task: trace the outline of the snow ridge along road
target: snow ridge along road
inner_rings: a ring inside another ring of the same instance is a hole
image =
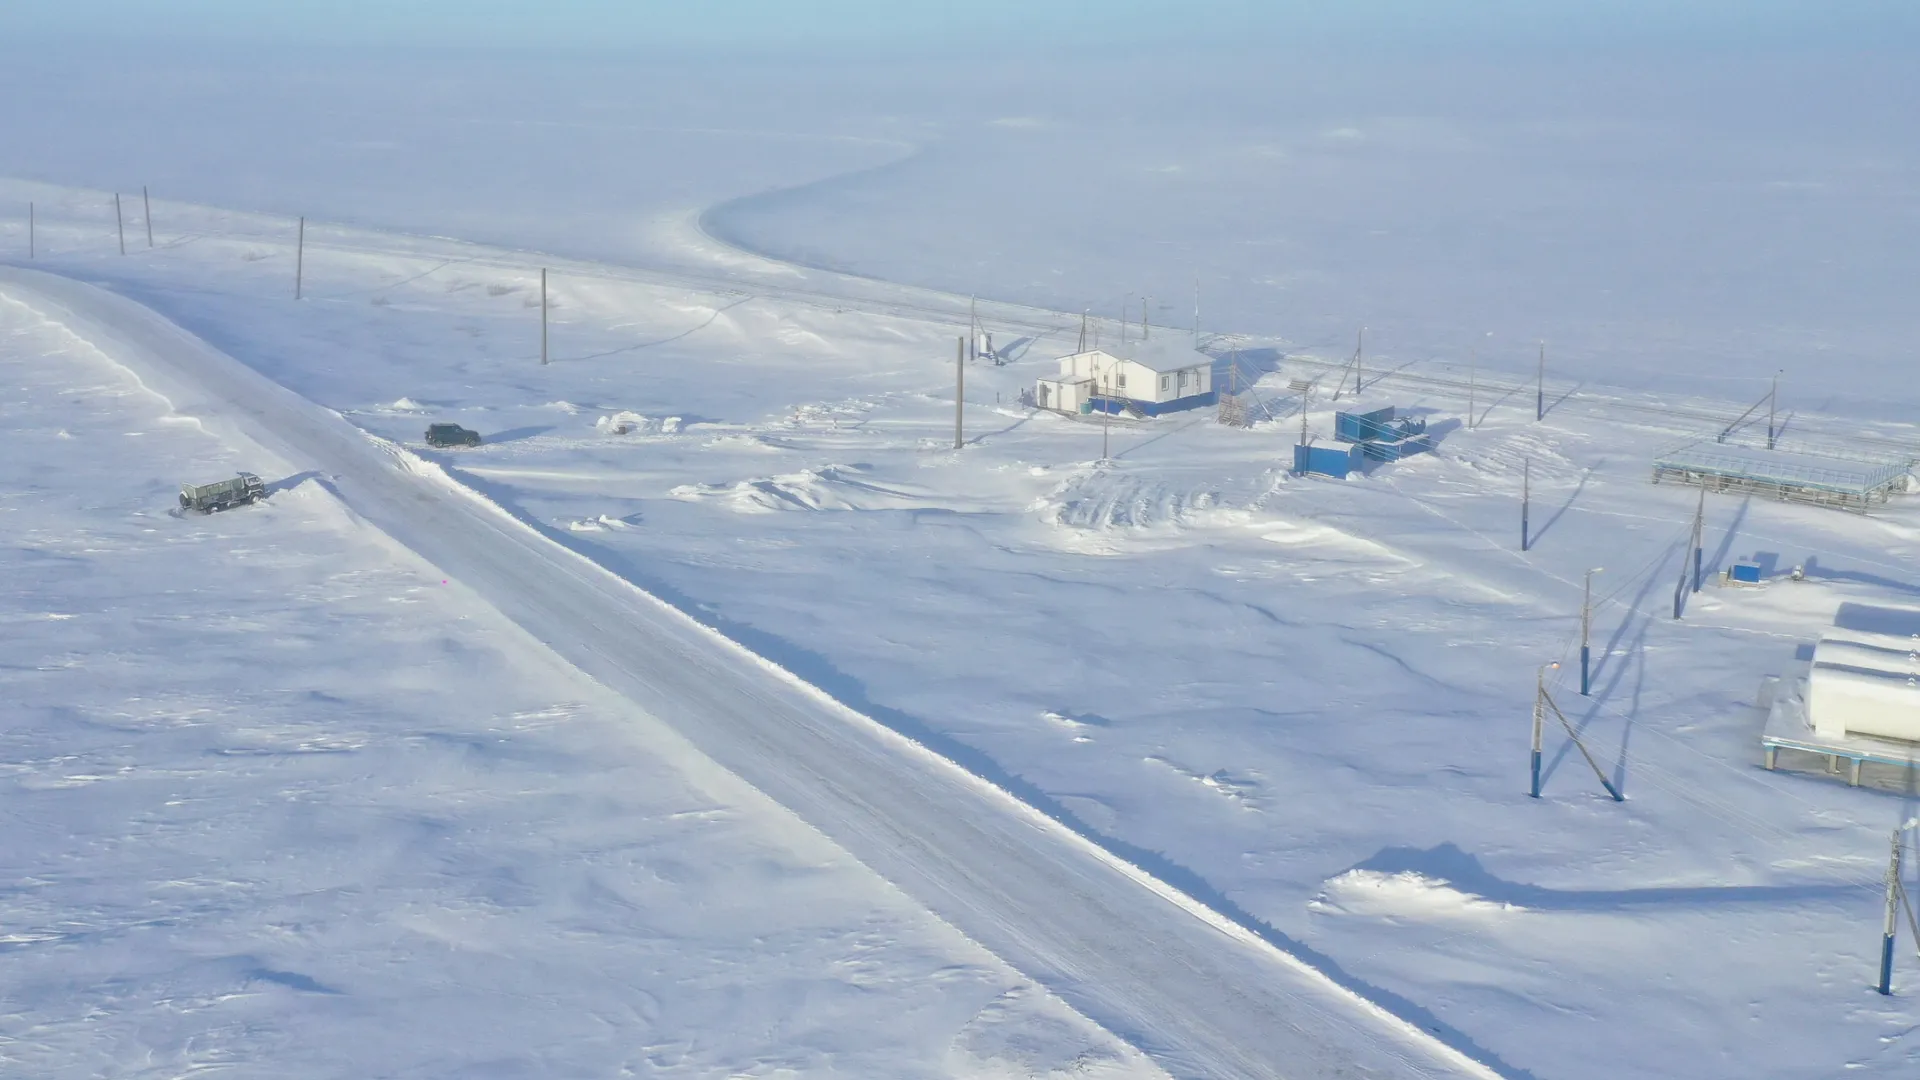
[[[1419,1007],[1399,1002],[1393,1011],[1287,951],[1266,931],[1183,892],[988,781],[825,694],[529,526],[422,460],[269,380],[139,304],[94,286],[35,271],[0,267],[0,296],[33,309],[127,369],[175,410],[236,445],[254,447],[296,478],[314,476],[359,517],[484,599],[581,670],[680,731],[701,751],[786,807],[949,923],[1181,1077],[1498,1077],[1504,1074],[1460,1033],[1426,1030]]]

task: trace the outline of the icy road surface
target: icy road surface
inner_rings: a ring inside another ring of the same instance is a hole
[[[704,752],[789,808],[942,917],[1180,1076],[1233,1077],[1493,1076],[1492,1069],[1334,983],[1330,978],[982,781],[828,698],[540,534],[397,447],[379,441],[216,350],[144,307],[99,288],[32,271],[3,270],[0,291],[95,345],[186,415],[232,443],[256,446],[290,475],[313,471],[352,511],[471,589],[581,669],[676,728]]]

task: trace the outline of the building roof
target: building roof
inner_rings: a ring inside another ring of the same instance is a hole
[[[1175,331],[1170,331],[1171,336],[1140,341],[1130,341],[1124,345],[1105,345],[1087,352],[1104,354],[1112,358],[1129,361],[1157,372],[1170,372],[1197,367],[1211,367],[1212,358],[1194,349]]]

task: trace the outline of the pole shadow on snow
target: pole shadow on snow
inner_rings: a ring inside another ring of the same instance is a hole
[[[1635,619],[1648,619],[1652,617],[1641,610],[1648,596],[1659,583],[1668,564],[1669,556],[1661,559],[1657,565],[1646,574],[1643,582],[1625,616],[1615,627],[1605,647],[1595,654],[1595,667],[1592,673],[1597,676],[1606,673],[1622,639],[1632,627]],[[1684,558],[1688,557],[1682,540],[1679,545]]]
[[[310,480],[319,481],[323,475],[317,471],[309,470],[269,483],[265,485],[265,493],[267,497],[291,490]]]
[[[1575,489],[1560,506],[1534,533],[1531,539],[1533,544],[1537,544],[1574,504],[1584,491],[1595,470],[1605,465],[1604,459],[1584,470]]]
[[[1817,556],[1808,556],[1802,567],[1804,575],[1808,580],[1857,583],[1915,596],[1920,596],[1920,586],[1860,571],[1831,569],[1819,565]],[[1865,606],[1849,602],[1842,605],[1840,610],[1844,613],[1849,609],[1859,609]],[[1920,631],[1920,624],[1909,630],[1894,630],[1881,632],[1908,634]],[[1846,629],[1871,629],[1866,626],[1846,626],[1836,623]],[[1899,609],[1873,609],[1894,613]],[[1895,624],[1907,625],[1896,618]]]
[[[1645,639],[1651,624],[1651,617],[1641,617],[1628,650],[1625,663],[1608,664],[1608,680],[1605,686],[1595,686],[1590,697],[1582,699],[1575,695],[1569,700],[1556,693],[1555,701],[1566,705],[1578,700],[1587,701],[1587,707],[1573,727],[1574,736],[1585,741],[1588,731],[1600,717],[1605,705],[1630,670],[1636,673],[1631,705],[1626,709],[1620,746],[1610,781],[1624,795],[1625,760],[1633,723],[1632,717],[1636,715],[1641,692],[1645,685],[1644,656]],[[1574,752],[1573,741],[1569,738],[1562,741],[1552,756],[1542,765],[1542,787],[1554,777],[1562,763]],[[1549,731],[1554,726],[1549,718]]]
[[[1339,963],[1247,911],[1195,871],[1162,852],[1135,845],[1091,826],[1047,791],[1007,769],[987,753],[937,729],[919,717],[871,700],[863,683],[837,668],[829,658],[800,644],[719,615],[645,567],[631,555],[596,542],[586,536],[552,528],[521,509],[512,492],[450,466],[446,471],[546,538],[589,559],[690,618],[779,667],[852,710],[883,725],[997,787],[1090,842],[1168,884],[1276,948],[1301,960],[1335,983],[1511,1080],[1538,1080],[1533,1073],[1510,1064],[1420,1004],[1347,972]],[[1147,1045],[1137,1032],[1130,1031],[1123,1019],[1092,1008],[1096,1020],[1135,1046]],[[1089,1005],[1070,983],[1048,984],[1051,990],[1084,1006]]]
[[[555,430],[556,424],[524,426],[484,436],[483,445],[495,445],[525,440]]]
[[[1709,577],[1725,565],[1732,551],[1734,543],[1744,522],[1751,504],[1751,497],[1743,497],[1734,517],[1727,527],[1716,550],[1709,561],[1702,566],[1701,571],[1703,577]]]
[[[1542,411],[1542,419],[1550,415],[1555,409],[1568,400],[1585,385],[1582,382],[1569,387],[1558,396],[1549,402],[1544,403],[1544,407]]]
[[[1450,842],[1428,849],[1388,847],[1350,868],[1390,874],[1411,873],[1446,882],[1460,890],[1491,901],[1535,910],[1582,913],[1608,913],[1647,907],[1691,907],[1706,908],[1742,904],[1786,904],[1823,900],[1850,900],[1860,893],[1856,884],[1786,885],[1671,886],[1612,890],[1575,890],[1551,888],[1506,880],[1487,870],[1476,856]]]

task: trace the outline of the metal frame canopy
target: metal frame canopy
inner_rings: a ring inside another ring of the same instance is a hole
[[[1657,455],[1652,464],[1652,482],[1675,481],[1718,491],[1733,491],[1760,494],[1780,499],[1837,507],[1863,513],[1873,505],[1886,503],[1893,492],[1905,489],[1912,461],[1846,457],[1797,451],[1768,450],[1701,439]]]

